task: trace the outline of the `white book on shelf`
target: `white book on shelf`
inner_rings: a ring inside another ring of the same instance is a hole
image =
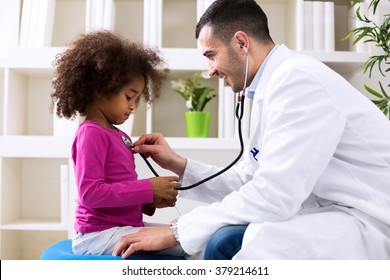
[[[304,21],[303,26],[304,32],[304,47],[303,47],[305,51],[312,51],[313,49],[313,2],[311,1],[303,1],[303,17]]]
[[[144,43],[155,46],[160,47],[162,46],[162,32],[161,28],[162,18],[162,0],[145,0],[144,3]]]
[[[86,14],[85,21],[85,30],[86,32],[90,31],[90,25],[92,12],[91,10],[91,6],[90,4],[91,0],[86,0],[86,9],[85,16]]]
[[[199,21],[201,17],[207,9],[215,0],[197,0],[196,4],[197,10],[197,22]],[[200,45],[198,40],[197,45],[199,49],[200,47]]]
[[[205,0],[197,0],[196,4],[197,10],[197,23],[203,14],[205,10]]]
[[[324,41],[324,50],[328,52],[331,52],[335,50],[335,19],[334,2],[329,1],[325,1],[327,2],[324,2],[324,36],[325,34]]]
[[[113,30],[114,30],[115,26],[115,4],[114,0],[105,0],[104,4],[104,8],[103,27],[104,29]]]
[[[21,16],[20,30],[19,37],[19,46],[23,47],[27,47],[28,45],[28,39],[30,31],[31,23],[33,0],[24,0],[23,2]]]
[[[85,30],[86,32],[90,32],[93,28],[94,24],[94,17],[95,13],[94,9],[94,5],[92,5],[93,1],[94,0],[86,0],[86,11],[85,26]]]
[[[295,33],[295,49],[298,51],[303,51],[304,49],[304,1],[296,1],[295,4],[295,15],[294,19],[295,23],[294,25]]]
[[[2,38],[0,41],[0,57],[6,57],[10,48],[11,28],[10,30],[9,25],[12,20],[11,14],[12,6],[13,2],[6,0],[0,0],[0,6],[2,7],[0,10],[0,34],[2,34]]]
[[[360,9],[359,11],[360,15],[367,15],[368,10],[368,6],[367,3],[363,2],[359,2],[354,5],[349,9],[348,17],[348,30],[352,31],[353,29],[363,27],[367,24],[357,19],[356,12],[359,7]],[[360,41],[355,44],[353,44],[353,40],[354,41],[356,37],[353,37],[349,39],[349,49],[352,51],[366,53],[364,52],[368,52],[369,48],[369,44],[363,42],[363,40]]]
[[[197,0],[197,21],[199,21],[199,20],[204,13],[208,8],[215,0]]]
[[[46,3],[45,4],[41,9],[42,18],[43,18],[41,27],[44,27],[44,29],[41,40],[42,40],[43,46],[50,46],[51,44],[53,31],[54,21],[55,11],[56,1],[54,0],[46,0],[42,2]]]
[[[105,0],[87,0],[86,5],[86,15],[85,30],[88,32],[95,31],[101,29],[103,29],[104,17],[104,8]]]
[[[224,103],[222,108],[224,116],[223,115],[224,134],[224,138],[234,138],[235,136],[235,99],[236,95],[235,94],[232,90],[230,86],[225,86],[224,88],[223,95],[223,99]]]
[[[215,0],[204,0],[205,6],[204,5],[204,10],[205,12],[208,8]]]
[[[149,35],[151,26],[149,18],[148,18],[150,13],[151,7],[151,0],[144,0],[143,5],[144,10],[144,14],[143,19],[144,17],[143,24],[143,41],[146,43],[148,43],[150,39],[149,40],[150,33]]]
[[[45,47],[51,45],[51,40],[52,36],[54,19],[55,7],[55,0],[23,0],[22,12],[19,45],[22,47]]]
[[[199,21],[205,10],[205,0],[197,0],[197,22]],[[200,44],[198,39],[197,41],[197,46],[199,50],[200,48]]]
[[[161,36],[160,28],[161,10],[160,5],[159,5],[161,1],[151,1],[154,2],[150,5],[149,18],[147,17],[143,20],[150,20],[150,26],[148,39],[148,43],[152,45],[161,46],[160,36]]]
[[[324,51],[325,47],[324,42],[325,31],[324,22],[324,2],[320,1],[313,1],[313,50],[316,51]]]
[[[93,6],[92,11],[95,13],[92,15],[91,30],[96,30],[101,29],[103,28],[104,14],[104,4],[105,0],[93,0],[92,3]]]
[[[87,32],[106,29],[107,30],[114,30],[115,24],[115,2],[112,0],[87,0],[86,5],[86,17],[85,28]]]

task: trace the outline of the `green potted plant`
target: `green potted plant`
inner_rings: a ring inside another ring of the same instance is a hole
[[[365,64],[364,73],[369,72],[369,78],[371,78],[374,66],[377,65],[380,74],[385,78],[390,71],[390,13],[385,14],[378,24],[366,15],[362,13],[359,6],[356,10],[355,19],[365,24],[363,26],[356,28],[348,32],[345,39],[353,38],[353,45],[359,42],[368,43],[374,43],[376,47],[380,50],[380,54],[370,56]],[[365,89],[373,96],[372,102],[390,119],[390,94],[386,92],[390,87],[389,79],[387,79],[387,85],[383,85],[379,79],[379,90],[375,90],[371,87],[367,85],[364,85]],[[368,6],[368,11],[372,11],[372,16],[374,16],[378,10],[380,0],[371,0]],[[360,2],[359,0],[351,0],[350,2],[352,6]]]
[[[188,110],[185,114],[187,137],[208,137],[211,116],[210,112],[204,111],[205,107],[209,101],[216,97],[214,93],[214,88],[203,85],[199,80],[208,78],[201,72],[195,72],[190,78],[186,79],[171,80],[171,87],[185,100],[185,104]]]

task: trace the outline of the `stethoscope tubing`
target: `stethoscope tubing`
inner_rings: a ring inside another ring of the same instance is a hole
[[[248,69],[248,50],[244,47],[246,54],[246,59],[245,72],[244,85],[241,93],[238,94],[237,98],[237,102],[235,114],[238,121],[238,132],[240,144],[240,151],[238,155],[229,165],[215,173],[195,183],[188,186],[176,188],[175,189],[182,191],[191,189],[196,187],[220,175],[228,170],[236,164],[239,160],[243,154],[244,150],[244,143],[242,133],[242,120],[244,113],[244,109],[245,95],[247,83]],[[157,178],[159,175],[155,170],[147,159],[143,154],[140,154],[152,172]]]
[[[242,133],[242,119],[244,111],[244,101],[245,97],[243,94],[240,98],[240,102],[237,102],[236,109],[236,117],[238,121],[238,127],[240,146],[240,151],[238,155],[229,165],[217,172],[195,183],[188,186],[176,188],[174,188],[181,191],[185,190],[188,190],[196,187],[220,175],[225,172],[237,163],[241,157],[244,151],[244,143]],[[142,154],[140,154],[140,155],[148,166],[149,168],[156,177],[159,177],[159,175],[155,170],[146,157]]]

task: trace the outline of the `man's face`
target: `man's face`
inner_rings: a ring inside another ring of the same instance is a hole
[[[211,27],[206,25],[201,30],[199,34],[199,41],[203,54],[208,60],[209,75],[212,76],[217,75],[220,79],[224,79],[225,83],[231,87],[234,92],[238,92],[241,91],[244,83],[245,69],[245,60],[241,58],[231,44],[226,45],[220,40],[213,36]]]

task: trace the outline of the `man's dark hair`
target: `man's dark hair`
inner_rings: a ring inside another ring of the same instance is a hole
[[[260,6],[253,0],[215,0],[202,16],[199,21],[196,27],[195,34],[196,39],[197,39],[202,28],[207,25],[211,26],[213,34],[227,45],[236,31],[243,31],[260,42],[266,44],[272,42],[272,38],[270,37],[267,18]]]

